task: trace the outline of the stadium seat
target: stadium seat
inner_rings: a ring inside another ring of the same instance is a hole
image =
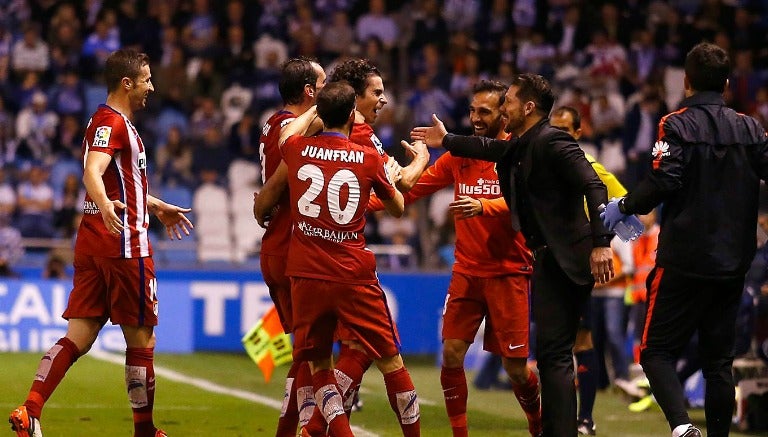
[[[55,194],[61,193],[66,179],[70,174],[74,174],[80,178],[83,173],[83,164],[73,159],[58,159],[51,167],[49,180]]]
[[[234,246],[234,260],[239,263],[244,262],[249,256],[258,252],[265,229],[258,225],[253,216],[253,189],[250,187],[243,187],[232,192],[231,201],[231,209],[233,218],[232,235],[232,239]]]
[[[160,189],[160,198],[165,202],[185,208],[191,208],[193,203],[193,198],[191,190],[189,188],[182,186],[168,187],[170,186],[165,186]],[[194,209],[192,213],[194,215]]]
[[[227,176],[229,183],[230,192],[234,193],[242,188],[246,188],[251,190],[251,194],[256,189],[261,186],[262,180],[261,169],[259,165],[253,162],[242,159],[235,159],[230,165],[228,169]]]
[[[208,261],[223,260],[228,261],[232,259],[232,244],[230,234],[232,223],[229,210],[229,193],[223,188],[215,184],[207,183],[202,185],[194,192],[192,205],[196,215],[195,231],[198,243],[197,248],[199,260],[203,262]]]
[[[87,83],[84,90],[85,98],[85,102],[86,106],[85,111],[88,114],[93,114],[97,109],[99,105],[105,102],[107,94],[107,90],[106,86],[97,84]]]

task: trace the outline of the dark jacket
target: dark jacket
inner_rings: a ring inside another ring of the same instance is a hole
[[[559,265],[572,281],[583,286],[593,282],[589,261],[593,247],[608,247],[613,234],[604,227],[599,217],[598,206],[607,202],[607,190],[575,141],[570,135],[549,125],[549,119],[544,118],[518,139],[505,141],[476,136],[467,137],[447,134],[442,145],[454,155],[496,162],[502,193],[511,210],[516,211],[521,202],[513,200],[514,193],[524,192],[528,194],[522,205],[530,205],[528,211],[519,211],[517,215],[526,215],[535,219],[535,227],[528,225],[522,220],[522,231],[528,241],[537,232],[541,232],[544,242],[552,252]],[[520,172],[526,188],[513,186],[515,171]],[[590,215],[589,221],[584,212],[584,197],[586,197]]]
[[[659,124],[659,136],[653,150],[652,171],[625,199],[623,207],[626,213],[647,213],[660,203],[664,203],[656,265],[696,277],[737,277],[745,274],[755,254],[756,246],[755,234],[760,180],[768,178],[768,144],[765,131],[757,120],[726,107],[721,95],[713,92],[700,92],[680,102],[682,108],[663,117]]]

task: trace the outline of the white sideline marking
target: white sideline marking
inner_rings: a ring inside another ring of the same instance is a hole
[[[282,409],[282,402],[269,397],[260,395],[247,391],[223,386],[202,378],[191,377],[167,368],[156,366],[154,368],[156,376],[161,376],[175,382],[187,384],[209,392],[227,395],[270,407],[277,410]],[[102,351],[92,350],[87,355],[100,360],[120,365],[125,365],[125,359],[123,355],[114,354]],[[378,435],[365,430],[356,426],[351,426],[353,432],[355,436],[364,437],[379,437]]]

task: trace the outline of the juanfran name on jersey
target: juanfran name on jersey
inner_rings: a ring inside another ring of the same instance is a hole
[[[458,194],[463,195],[488,195],[499,196],[501,193],[498,179],[494,180],[481,178],[478,178],[475,185],[460,183],[458,185]]]
[[[383,148],[383,144],[380,140],[375,134],[371,134],[370,140],[375,147],[379,153],[382,157],[385,153],[385,152]]]
[[[305,235],[311,237],[317,237],[337,243],[342,243],[346,240],[357,240],[359,236],[358,232],[340,231],[327,229],[325,228],[313,226],[307,222],[301,221],[296,224],[296,228]]]
[[[101,126],[96,129],[93,142],[91,147],[108,147],[112,129],[111,126]]]
[[[301,156],[328,161],[336,161],[362,164],[364,157],[364,151],[351,151],[325,148],[311,145],[307,145],[301,153]]]

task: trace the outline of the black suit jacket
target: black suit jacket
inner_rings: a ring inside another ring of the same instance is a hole
[[[459,136],[448,134],[443,140],[443,146],[454,155],[496,162],[502,193],[511,210],[516,211],[515,201],[512,197],[515,171],[519,171],[527,186],[528,203],[532,207],[530,212],[520,212],[534,219],[547,245],[562,269],[575,284],[585,285],[593,282],[589,261],[593,247],[608,247],[613,234],[604,227],[599,217],[599,205],[607,203],[607,190],[575,141],[570,135],[549,125],[549,119],[545,118],[516,140],[497,140],[476,136]],[[584,200],[586,196],[590,219],[584,213]],[[523,234],[530,238],[534,230],[523,228]]]

